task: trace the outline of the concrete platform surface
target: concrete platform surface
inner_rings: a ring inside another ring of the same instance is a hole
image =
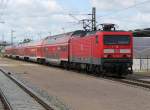
[[[23,90],[16,84],[7,77],[1,72],[0,73],[0,88],[2,91],[6,98],[13,110],[45,110],[40,104]]]

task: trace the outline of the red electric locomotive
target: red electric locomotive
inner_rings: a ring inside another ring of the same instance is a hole
[[[15,56],[18,58],[23,58],[26,60],[33,60],[41,63],[49,63],[65,67],[66,68],[74,68],[79,69],[77,70],[83,69],[90,72],[95,72],[101,74],[107,73],[122,76],[122,75],[126,75],[132,73],[132,69],[133,49],[133,36],[131,32],[120,31],[116,31],[113,26],[114,25],[109,25],[105,24],[103,27],[103,30],[89,32],[83,31],[77,31],[63,34],[59,35],[46,37],[45,39],[37,43],[33,43],[23,44],[20,46],[10,47],[6,48],[6,50],[5,54],[8,56]]]
[[[132,59],[133,55],[132,42],[132,34],[129,32],[98,32],[100,31],[96,32],[88,33],[86,36],[82,37],[75,37],[71,39],[70,44],[70,62],[78,68],[84,68],[88,71],[90,71],[100,73],[113,73],[121,76],[122,75],[126,75],[130,73],[132,73]]]

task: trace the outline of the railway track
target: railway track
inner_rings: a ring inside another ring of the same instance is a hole
[[[113,81],[121,83],[130,85],[138,87],[140,87],[150,90],[150,81],[142,80],[132,77],[124,77],[126,78],[122,77],[121,78],[119,77],[107,76],[103,75],[93,74],[94,75],[88,74],[86,74],[91,76],[94,77],[99,77],[104,79]]]
[[[8,101],[3,93],[1,89],[0,90],[0,110],[13,110],[10,105]]]
[[[110,76],[101,75],[95,74],[90,75],[92,74],[85,74],[90,76],[93,77],[98,77],[108,80],[117,82],[130,85],[138,87],[140,87],[150,90],[150,81],[142,80],[132,77],[128,77],[122,78],[124,77],[121,78]],[[81,74],[78,72],[77,72],[77,73]]]
[[[0,99],[0,110],[5,110],[4,107],[4,105]]]
[[[121,82],[126,83],[132,85],[138,86],[143,88],[150,89],[150,84],[149,84],[142,80],[130,79],[122,79]]]
[[[56,110],[56,108],[55,107],[50,105],[47,101],[38,95],[33,91],[29,88],[19,81],[8,72],[7,74],[4,70],[0,69],[0,99],[1,99],[4,106],[4,110],[35,110]]]
[[[132,80],[138,82],[145,83],[146,84],[150,84],[150,81],[142,80],[141,80],[137,78],[131,77],[127,77],[127,79]]]
[[[150,82],[148,81],[141,80],[133,78],[118,78],[120,79],[116,78],[108,77],[104,77],[104,79],[105,79],[117,82],[124,84],[126,84],[130,86],[139,87],[149,90],[150,90]]]
[[[107,76],[103,75],[93,74],[85,74],[91,77],[98,77],[108,80],[117,82],[125,84],[132,86],[140,87],[146,89],[150,90],[150,81],[142,80],[132,77],[124,77],[126,78],[122,77],[121,78],[119,77]],[[76,71],[76,72],[80,74],[80,72]]]

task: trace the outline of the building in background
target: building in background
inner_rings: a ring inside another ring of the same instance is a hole
[[[133,30],[134,38],[134,48],[133,52],[134,50],[134,54],[133,67],[134,71],[142,71],[146,72],[145,71],[149,72],[150,70],[150,28],[146,28],[148,29],[141,29],[143,30],[138,29],[134,31]]]

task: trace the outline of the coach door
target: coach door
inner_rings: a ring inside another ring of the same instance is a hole
[[[44,54],[45,58],[48,58],[49,57],[49,53],[48,50],[49,52],[48,46],[45,46],[44,49]]]
[[[42,55],[42,51],[41,47],[37,47],[37,57],[41,57]]]

